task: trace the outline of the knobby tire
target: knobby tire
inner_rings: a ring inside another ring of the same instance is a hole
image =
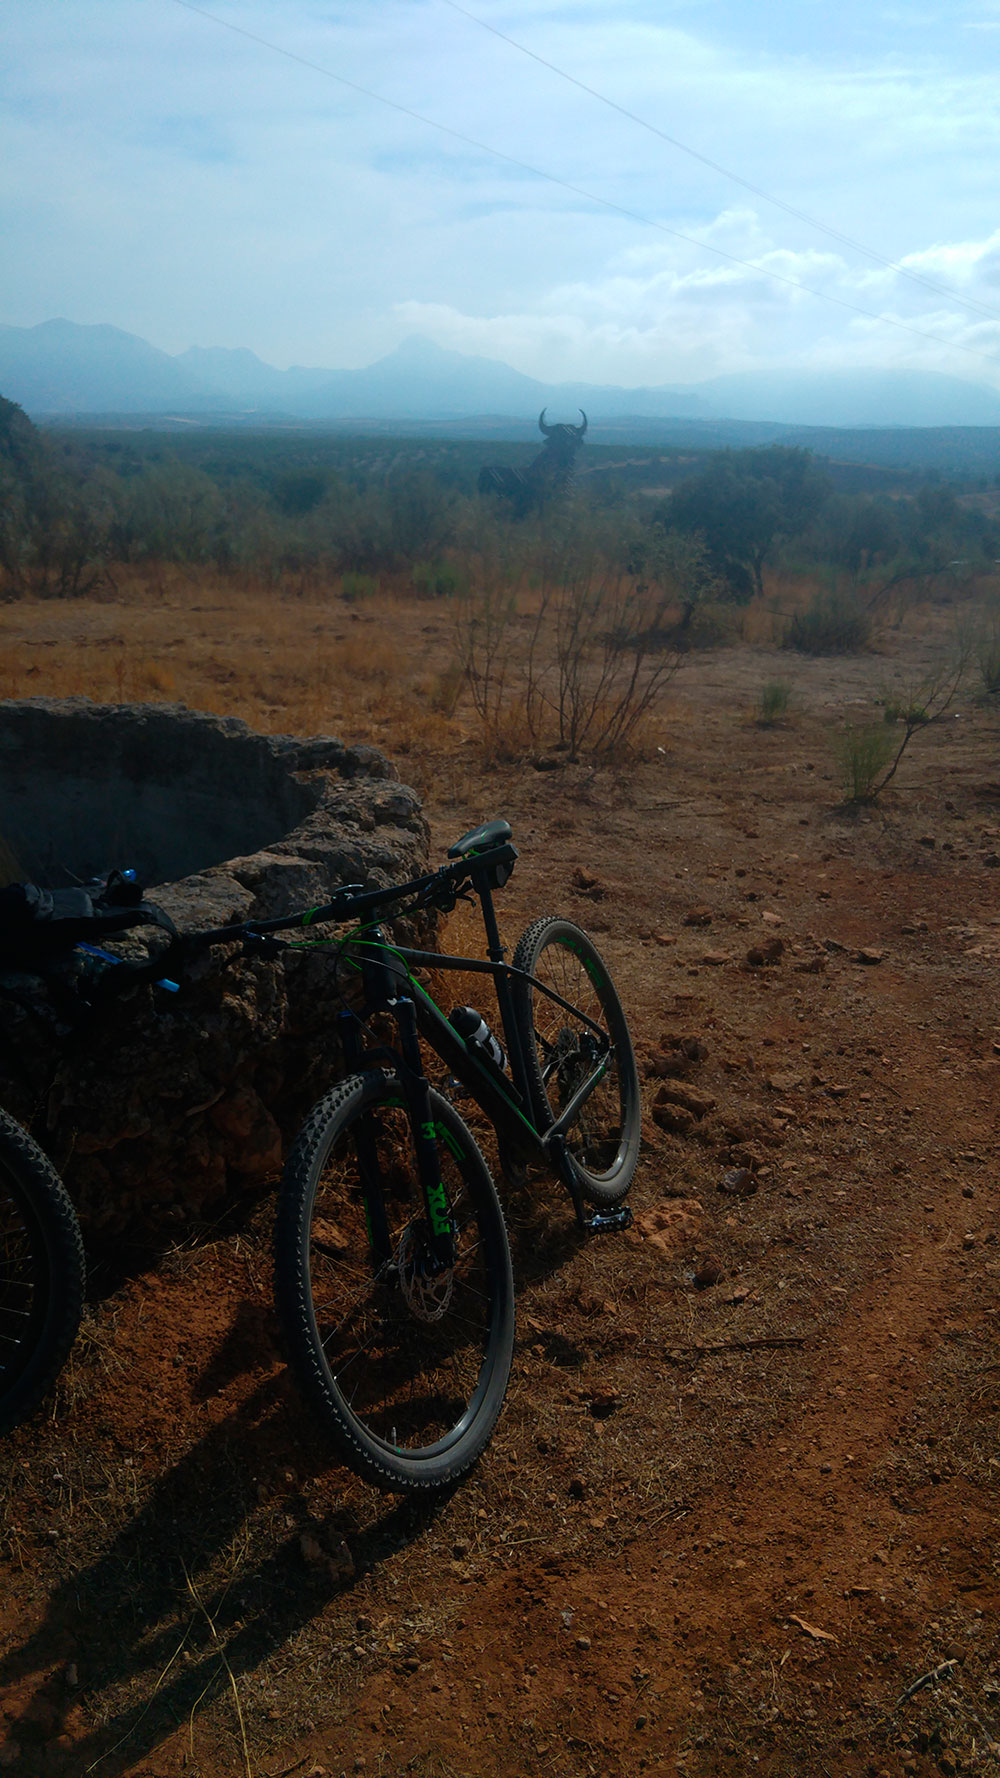
[[[462,1478],[482,1454],[499,1415],[509,1378],[514,1339],[514,1294],[509,1246],[501,1208],[487,1165],[466,1125],[446,1098],[430,1092],[448,1214],[454,1232],[453,1263],[425,1288],[412,1262],[424,1249],[427,1224],[402,1084],[386,1070],[371,1070],[342,1081],[314,1108],[288,1156],[281,1187],[276,1228],[275,1296],[292,1368],[316,1416],[349,1466],[382,1490],[401,1492],[440,1489]]]
[[[523,933],[512,958],[514,968],[534,976],[596,1022],[611,1041],[609,1070],[580,1109],[567,1134],[567,1152],[582,1195],[597,1206],[612,1207],[625,1198],[637,1167],[641,1133],[641,1110],[638,1075],[627,1022],[605,962],[587,933],[568,920],[544,915]],[[588,1026],[530,984],[514,976],[512,995],[534,1117],[543,1132],[554,1123],[594,1066],[594,1038]]]
[[[63,1183],[42,1150],[12,1117],[0,1110],[0,1433],[8,1430],[28,1416],[51,1387],[66,1360],[78,1330],[83,1301],[85,1270],[83,1247],[76,1215]]]

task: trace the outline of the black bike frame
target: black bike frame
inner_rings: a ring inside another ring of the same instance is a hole
[[[385,890],[344,889],[330,902],[299,914],[189,935],[196,945],[240,939],[266,947],[271,936],[293,929],[344,921],[398,905],[401,912],[432,906],[447,910],[470,889],[479,900],[486,932],[488,959],[459,957],[398,945],[385,936],[377,919],[344,936],[340,954],[362,973],[365,1008],[361,1015],[345,1012],[345,1025],[353,1024],[353,1038],[344,1045],[349,1070],[364,1066],[366,1058],[399,1062],[414,1125],[419,1168],[425,1196],[433,1195],[435,1141],[429,1125],[429,1084],[419,1055],[418,1030],[491,1120],[502,1146],[553,1166],[569,1191],[580,1227],[597,1228],[600,1217],[585,1218],[580,1191],[566,1149],[566,1135],[583,1105],[606,1074],[613,1045],[600,1025],[537,978],[506,963],[497,925],[491,889],[507,881],[518,853],[510,843],[465,856],[431,874]],[[603,1046],[598,1062],[557,1117],[542,1131],[534,1119],[524,1053],[515,1017],[511,982],[520,978],[589,1027]],[[411,971],[423,967],[488,975],[492,978],[511,1070],[511,1083],[505,1089],[483,1065]],[[380,1047],[364,1051],[355,1019],[384,1008],[394,1014],[400,1039],[400,1055]]]
[[[360,950],[366,1002],[395,1012],[415,1106],[426,1083],[422,1068],[414,1079],[413,1050],[409,1035],[411,1005],[418,1030],[491,1120],[503,1148],[552,1166],[569,1191],[578,1221],[585,1227],[585,1218],[576,1178],[566,1156],[566,1136],[580,1110],[606,1074],[612,1046],[606,1032],[585,1013],[526,971],[518,970],[504,961],[487,872],[474,866],[468,876],[482,908],[490,960],[426,951],[396,944],[375,924],[345,943],[345,956]],[[535,1123],[520,1031],[515,1018],[511,982],[520,978],[590,1027],[603,1047],[598,1062],[557,1117],[543,1130]],[[510,1084],[502,1085],[466,1043],[412,972],[415,966],[488,975],[493,982],[512,1074]]]
[[[602,1030],[586,1014],[554,993],[534,977],[505,964],[484,964],[481,960],[460,958],[393,947],[394,953],[406,963],[423,964],[445,970],[473,970],[493,976],[511,1067],[511,1091],[505,1091],[477,1058],[419,982],[410,977],[419,1030],[447,1065],[451,1072],[474,1097],[504,1139],[513,1145],[527,1145],[549,1155],[554,1143],[564,1138],[577,1114],[606,1073],[611,1047]],[[559,1116],[544,1132],[538,1129],[531,1114],[527,1076],[518,1033],[510,1004],[510,981],[518,976],[588,1024],[605,1045],[604,1054]]]

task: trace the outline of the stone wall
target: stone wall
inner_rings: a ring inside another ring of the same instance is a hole
[[[183,929],[221,925],[231,919],[264,918],[324,901],[344,881],[379,887],[428,867],[427,832],[417,798],[378,751],[319,736],[310,740],[256,735],[245,724],[163,705],[103,706],[76,699],[0,702],[0,874],[59,885],[129,865],[141,870],[149,894]],[[305,951],[273,961],[247,960],[230,947],[204,954],[186,973],[179,993],[141,987],[80,1025],[71,1018],[73,961],[62,984],[0,973],[0,1101],[28,1126],[62,1173],[90,1230],[183,1225],[214,1212],[235,1195],[263,1186],[279,1169],[283,1144],[306,1108],[340,1071],[334,1021],[339,1007],[328,953]]]

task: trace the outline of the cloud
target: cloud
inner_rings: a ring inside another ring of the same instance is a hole
[[[0,224],[6,237],[5,319],[28,323],[62,312],[82,321],[112,320],[174,351],[192,343],[247,344],[275,363],[365,363],[414,329],[534,372],[619,382],[684,381],[754,362],[829,360],[858,349],[988,376],[956,352],[978,325],[640,128],[435,0],[304,1],[206,0],[237,32],[165,3],[138,8],[132,0],[35,0],[5,10],[9,49],[0,153]],[[754,184],[932,278],[990,304],[1000,284],[1000,236],[992,233],[1000,130],[993,76],[963,48],[943,9],[929,7],[923,28],[908,34],[858,0],[832,10],[776,0],[766,13],[690,0],[471,0],[472,8],[570,73]],[[929,315],[947,343],[931,347],[807,296],[771,273],[923,327]],[[592,194],[590,200],[406,115],[406,108]],[[386,106],[316,69],[384,95]],[[971,22],[991,17],[986,2],[967,8]],[[284,47],[280,55],[242,32]]]
[[[891,270],[857,271],[842,254],[809,248],[796,252],[775,245],[753,211],[725,211],[702,231],[704,239],[755,259],[743,265],[704,261],[695,244],[664,242],[627,251],[603,275],[552,286],[532,308],[479,317],[442,302],[403,302],[396,309],[403,332],[423,332],[444,346],[504,359],[539,377],[633,384],[686,382],[764,362],[837,368],[854,363],[918,365],[1000,385],[1000,317],[980,319],[922,291]],[[997,242],[938,247],[919,257],[921,269],[943,276],[960,265],[966,295],[979,289],[986,269],[995,264]]]
[[[932,277],[946,280],[963,293],[973,293],[978,285],[986,291],[1000,285],[1000,228],[984,239],[937,244],[905,256],[901,262],[906,268]]]

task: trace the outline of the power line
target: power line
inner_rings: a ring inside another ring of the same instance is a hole
[[[687,244],[739,268],[767,278],[858,315],[905,332],[923,340],[974,357],[992,365],[1000,363],[999,357],[942,337],[805,284],[770,267],[748,261],[554,175],[484,143],[384,95],[230,21],[224,19],[189,0],[171,0],[176,5],[371,100],[463,144],[629,220]]]
[[[615,101],[470,11],[457,0],[442,0],[452,9],[570,84],[708,168],[737,184],[758,198],[857,252],[877,264],[970,311],[992,319],[1000,319],[1000,311],[967,298],[882,255],[846,234],[766,191]]]

